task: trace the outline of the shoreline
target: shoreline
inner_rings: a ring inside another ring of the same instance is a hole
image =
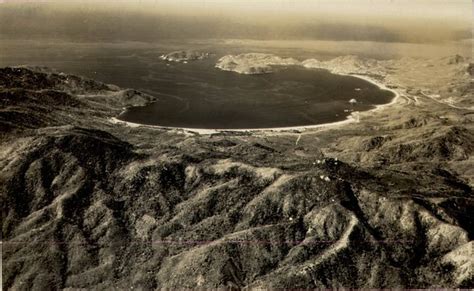
[[[196,133],[202,135],[207,135],[228,132],[243,132],[256,133],[260,132],[287,133],[290,131],[304,131],[313,129],[334,128],[344,125],[360,122],[360,115],[366,113],[379,111],[395,104],[400,100],[401,93],[394,89],[389,88],[384,84],[367,76],[363,75],[347,73],[334,73],[330,71],[333,74],[355,77],[376,85],[380,89],[390,91],[395,95],[389,103],[376,105],[375,108],[365,111],[355,111],[348,115],[345,120],[338,121],[334,122],[302,126],[277,127],[273,128],[256,128],[234,129],[220,129],[218,128],[214,129],[196,128],[174,127],[155,125],[150,125],[131,122],[121,120],[116,117],[109,118],[109,121],[114,124],[122,124],[133,128],[144,127],[153,129],[182,131],[185,133]],[[119,117],[125,110],[118,115]]]
[[[387,85],[382,83],[367,76],[363,75],[356,74],[352,74],[348,73],[350,74],[341,74],[339,75],[343,75],[355,77],[366,81],[375,85],[381,89],[386,90],[391,92],[395,95],[389,103],[375,105],[375,108],[371,109],[372,110],[363,111],[360,113],[371,112],[379,111],[387,107],[392,106],[398,102],[402,94],[395,89],[389,88],[388,89]]]

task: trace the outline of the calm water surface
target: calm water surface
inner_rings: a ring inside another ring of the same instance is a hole
[[[236,129],[249,128],[264,128],[313,125],[344,120],[353,111],[369,110],[376,105],[390,102],[393,97],[393,92],[382,90],[369,82],[353,77],[336,75],[320,70],[314,70],[298,67],[278,68],[275,73],[262,75],[242,75],[231,72],[224,72],[213,67],[219,57],[228,53],[240,53],[238,50],[217,50],[210,59],[187,63],[167,63],[157,58],[162,54],[176,47],[156,48],[148,46],[120,45],[103,46],[90,44],[65,45],[43,44],[33,48],[23,47],[24,53],[6,49],[0,61],[1,66],[26,64],[49,66],[68,73],[78,74],[123,87],[137,89],[157,97],[158,101],[147,106],[131,108],[119,116],[121,120],[145,124],[175,127]],[[348,103],[353,97],[359,102],[354,105]],[[275,52],[276,54],[288,56],[288,52]]]

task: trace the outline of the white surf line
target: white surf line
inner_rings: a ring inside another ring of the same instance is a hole
[[[315,125],[301,126],[284,127],[272,128],[258,128],[236,129],[209,129],[195,128],[177,127],[173,127],[154,125],[149,125],[130,122],[121,120],[115,117],[109,119],[110,122],[117,124],[123,124],[133,128],[139,127],[143,127],[155,129],[166,130],[175,130],[188,132],[192,132],[202,134],[211,134],[227,132],[274,132],[297,131],[303,131],[309,129],[317,129],[340,126],[351,123],[358,122],[357,115],[358,111],[350,113],[346,120],[330,123],[319,124]]]
[[[123,124],[127,126],[135,128],[138,127],[143,127],[152,129],[181,131],[191,133],[196,133],[202,135],[207,135],[226,132],[248,132],[252,133],[259,132],[287,133],[290,131],[302,131],[314,129],[327,129],[360,122],[359,118],[359,114],[364,114],[372,112],[379,111],[395,104],[400,100],[401,94],[397,91],[388,87],[376,80],[367,76],[363,75],[348,73],[332,73],[337,75],[350,76],[361,79],[373,84],[381,89],[389,91],[395,95],[391,102],[385,104],[375,105],[375,108],[363,112],[356,111],[347,116],[345,120],[329,123],[301,126],[278,127],[272,128],[257,128],[235,129],[210,129],[196,128],[176,127],[153,125],[149,125],[124,121],[114,117],[109,119],[109,121],[115,124]],[[120,116],[125,110],[118,115]]]

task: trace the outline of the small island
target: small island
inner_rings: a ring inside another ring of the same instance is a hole
[[[235,72],[241,74],[265,74],[274,72],[274,66],[283,66],[298,65],[301,63],[297,60],[292,58],[283,58],[272,54],[256,53],[245,53],[247,54],[233,55],[227,55],[219,59],[215,67],[225,71],[230,71]]]
[[[202,60],[208,58],[211,54],[208,52],[204,52],[189,50],[182,50],[178,51],[174,51],[167,54],[160,55],[160,59],[170,62],[177,62],[188,63],[186,62],[191,61]]]

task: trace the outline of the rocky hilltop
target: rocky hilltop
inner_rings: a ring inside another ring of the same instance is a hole
[[[215,67],[225,71],[231,71],[236,72],[242,74],[259,74],[272,73],[274,69],[273,66],[283,66],[296,65],[300,62],[292,58],[282,58],[272,54],[256,53],[245,53],[247,54],[233,55],[228,55],[223,57],[219,59]]]
[[[258,287],[265,288],[384,288],[473,287],[473,268],[474,153],[473,111],[463,106],[472,100],[472,85],[460,70],[469,66],[465,59],[454,65],[443,59],[425,62],[432,67],[419,67],[421,60],[406,68],[407,60],[393,61],[394,68],[372,78],[397,81],[400,98],[390,106],[362,115],[359,123],[305,131],[240,133],[230,132],[203,135],[144,126],[134,127],[110,122],[124,107],[152,102],[153,96],[42,68],[0,68],[0,190],[2,202],[2,254],[3,290],[85,289],[230,288]],[[458,100],[454,108],[443,93],[434,99],[425,92],[448,92],[449,87]],[[419,87],[411,80],[411,76],[419,76]],[[378,66],[379,60],[368,65]]]

